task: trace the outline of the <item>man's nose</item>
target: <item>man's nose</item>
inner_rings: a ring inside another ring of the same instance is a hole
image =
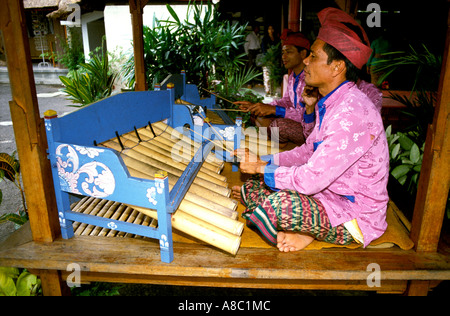
[[[309,55],[308,57],[303,60],[303,62],[305,65],[309,65],[310,57]]]

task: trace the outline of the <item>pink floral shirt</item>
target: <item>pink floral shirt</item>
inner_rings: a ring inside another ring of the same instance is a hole
[[[299,76],[299,83],[295,90],[295,74],[293,71],[289,77],[287,90],[282,99],[276,100],[269,104],[277,107],[276,115],[288,119],[296,121],[302,124],[303,129],[303,133],[306,139],[310,135],[314,128],[316,115],[314,114],[309,115],[305,113],[306,111],[302,94],[306,85],[304,72],[302,71]],[[377,109],[381,112],[383,94],[375,85],[359,79],[357,86],[364,94],[366,94],[375,105]]]
[[[305,144],[290,151],[277,154],[270,158],[271,162],[265,169],[265,180],[267,185],[281,190],[288,189],[317,198],[323,204],[333,226],[334,227],[356,219],[364,238],[364,248],[384,233],[387,227],[386,216],[388,197],[387,186],[389,171],[389,154],[387,141],[380,112],[366,94],[362,93],[354,83],[344,82],[340,87],[318,102],[318,116],[315,127]]]

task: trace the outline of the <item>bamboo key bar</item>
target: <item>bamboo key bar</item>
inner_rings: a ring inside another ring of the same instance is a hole
[[[184,170],[190,167],[183,163],[174,161],[170,151],[156,150],[161,141],[175,145],[177,139],[172,139],[169,134],[172,129],[160,123],[153,126],[159,136],[146,139],[151,136],[146,128],[139,129],[102,143],[99,145],[119,151],[124,162],[131,176],[144,179],[151,179],[158,170],[164,170],[168,177],[170,194],[175,194],[180,190],[181,186],[189,188],[172,216],[172,226],[176,229],[195,238],[232,254],[236,254],[240,245],[244,224],[238,220],[237,203],[229,197],[231,193],[225,178],[217,173],[221,170],[210,171],[203,166],[191,183],[186,179],[181,179]],[[157,212],[153,210],[126,204],[125,210],[133,210],[157,220]],[[92,209],[99,214],[106,214],[113,216],[110,212],[100,210],[96,207]],[[198,143],[189,141],[189,145],[200,148]],[[207,139],[212,147],[215,142]],[[109,207],[109,203],[104,207]]]

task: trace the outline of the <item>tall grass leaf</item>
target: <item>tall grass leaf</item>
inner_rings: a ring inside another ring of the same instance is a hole
[[[174,19],[175,19],[178,24],[181,24],[180,20],[178,16],[171,6],[168,3],[166,6],[169,12]]]

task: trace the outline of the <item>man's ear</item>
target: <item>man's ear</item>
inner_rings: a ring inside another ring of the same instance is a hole
[[[303,49],[300,54],[301,54],[301,57],[303,60],[307,58],[309,54],[307,50],[305,49]]]
[[[345,75],[346,69],[346,65],[344,61],[342,60],[337,60],[333,61],[331,66],[332,70],[333,76],[336,77],[343,74]]]

